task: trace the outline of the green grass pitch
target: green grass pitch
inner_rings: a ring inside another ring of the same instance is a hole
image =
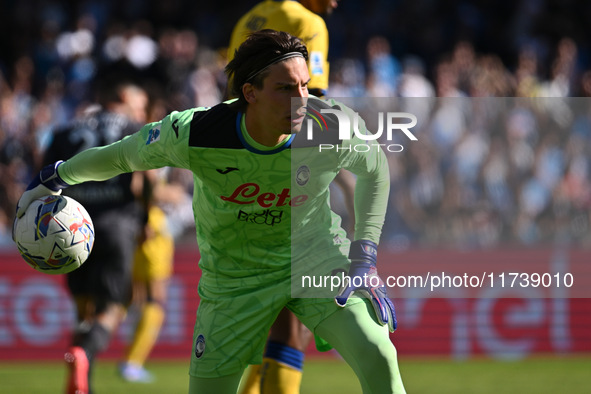
[[[447,359],[419,358],[400,358],[400,367],[408,394],[431,393],[468,393],[472,394],[499,393],[565,393],[574,394],[590,393],[591,356],[563,357],[549,356],[516,361],[496,361],[488,359],[476,359],[464,361],[455,361]],[[128,383],[121,380],[116,373],[116,362],[99,360],[94,373],[94,388],[97,393],[121,394],[126,393],[163,393],[168,394],[187,393],[187,379],[188,361],[150,361],[146,367],[155,374],[157,380],[150,384]],[[0,392],[15,394],[55,393],[63,392],[65,380],[65,367],[59,360],[53,362],[0,362]],[[356,394],[362,391],[351,369],[340,360],[328,359],[308,359],[305,365],[301,394]]]

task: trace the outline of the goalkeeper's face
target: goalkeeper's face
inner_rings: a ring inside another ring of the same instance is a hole
[[[248,104],[248,112],[254,115],[258,129],[267,134],[278,136],[296,133],[301,129],[305,113],[305,107],[308,95],[308,90],[307,86],[310,79],[307,64],[303,57],[294,57],[270,66],[263,80],[262,88],[258,89],[251,85],[251,89],[245,94]]]

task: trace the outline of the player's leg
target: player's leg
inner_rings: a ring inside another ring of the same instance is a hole
[[[367,299],[351,298],[345,308],[340,308],[318,324],[315,329],[315,333],[328,341],[352,368],[358,377],[364,393],[405,393],[397,361],[397,352],[389,337],[388,327],[379,324],[374,317],[374,310]]]
[[[243,314],[236,310],[232,310],[229,302],[221,302],[228,307],[220,308],[219,303],[210,303],[202,299],[199,305],[194,334],[190,370],[191,394],[200,393],[233,394],[237,392],[241,377],[247,365],[252,364],[260,364],[267,336],[271,325],[280,310],[277,306],[273,312],[271,308],[254,313]],[[239,298],[236,303],[245,305]]]
[[[66,387],[66,393],[71,393],[77,390],[84,392],[88,392],[88,372],[89,366],[87,357],[83,349],[78,347],[71,346],[67,350],[64,356],[68,370],[68,379]],[[83,322],[87,321],[87,326],[94,317],[94,304],[91,297],[85,294],[80,294],[81,289],[76,287],[70,289],[76,307],[77,319],[77,327],[74,333],[74,339],[78,330],[83,326]]]
[[[84,349],[78,345],[78,339],[93,325],[96,310],[93,297],[88,293],[92,291],[92,286],[86,287],[86,283],[89,283],[88,266],[84,269],[80,268],[67,275],[67,284],[76,306],[77,318],[77,323],[72,334],[71,342],[69,347],[64,354],[64,358],[67,368],[66,394],[79,392],[88,394],[89,388],[90,365],[88,357]]]
[[[284,308],[279,315],[273,325],[267,342],[262,364],[250,366],[239,392],[243,394],[253,394],[266,393],[283,394],[300,393],[304,353],[313,336],[309,329],[304,326],[288,309]]]
[[[91,363],[95,356],[107,348],[111,336],[125,315],[125,308],[120,302],[99,302],[97,305],[97,314],[95,320],[89,325],[87,330],[79,330],[74,339],[73,345],[82,347],[86,352]]]
[[[239,394],[260,394],[260,386],[261,370],[262,364],[255,364],[253,365],[249,365],[244,371],[240,381],[239,388],[237,392]]]
[[[74,302],[76,307],[77,317],[77,323],[79,324],[85,321],[89,321],[93,320],[96,313],[95,308],[96,310],[92,295],[86,294],[82,294],[75,292],[71,291],[73,296]]]
[[[200,284],[200,303],[198,308],[193,340],[190,370],[192,393],[236,394],[245,366],[261,363],[266,340],[271,326],[290,297],[285,290],[289,288],[289,280],[277,280],[283,276],[273,272],[268,281],[258,276],[256,281],[248,285],[240,280],[244,286],[229,285],[221,288],[216,277],[202,278]]]
[[[156,342],[165,318],[165,309],[169,279],[172,275],[174,251],[174,241],[167,229],[166,215],[159,207],[153,205],[149,212],[148,224],[145,239],[137,248],[134,257],[133,273],[134,283],[134,296],[144,293],[137,298],[140,309],[140,317],[130,344],[127,350],[123,361],[119,367],[119,372],[124,379],[129,381],[148,382],[153,380],[152,375],[143,367]]]
[[[125,308],[120,303],[108,303],[104,305],[97,305],[98,314],[91,320],[84,320],[77,328],[70,347],[67,351],[64,357],[69,370],[69,374],[66,392],[80,394],[90,392],[90,379],[93,363],[97,354],[105,350],[110,341],[111,335],[125,315]]]
[[[269,337],[263,361],[263,371],[261,379],[261,394],[268,394],[274,393],[281,394],[296,394],[300,392],[300,388],[302,376],[302,371],[304,359],[304,353],[313,336],[310,330],[301,323],[293,313],[286,308],[284,308],[272,328]]]
[[[95,220],[95,230],[96,240],[95,249],[83,266],[68,275],[68,284],[74,294],[84,291],[92,293],[95,310],[94,318],[81,323],[76,330],[73,339],[72,344],[65,357],[70,372],[68,382],[68,393],[82,393],[91,391],[91,382],[92,368],[96,355],[106,349],[113,333],[125,316],[125,309],[131,298],[131,264],[137,233],[137,223],[134,216],[128,216],[120,211],[99,216]],[[83,382],[81,370],[87,364],[87,379]],[[80,360],[86,355],[86,362]]]
[[[153,380],[153,376],[143,367],[156,342],[165,318],[166,289],[167,285],[165,280],[155,280],[148,283],[147,298],[140,306],[141,310],[139,319],[130,344],[125,353],[124,361],[120,364],[119,369],[120,374],[126,381],[149,382]]]
[[[241,370],[240,372],[222,377],[214,378],[202,378],[190,376],[189,387],[189,394],[212,394],[235,393],[243,373]]]

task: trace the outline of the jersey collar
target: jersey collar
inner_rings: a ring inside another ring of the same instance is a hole
[[[253,146],[254,144],[248,141],[246,136],[248,135],[246,130],[244,112],[239,111],[236,118],[236,131],[239,139],[245,148],[249,151],[253,153],[264,155],[269,155],[277,153],[289,148],[292,142],[295,137],[295,134],[290,135],[290,137],[285,141],[274,147],[267,149],[262,149],[258,147]],[[249,136],[250,140],[254,142]]]

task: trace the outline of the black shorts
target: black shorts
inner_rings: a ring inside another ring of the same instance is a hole
[[[131,272],[134,253],[137,243],[140,226],[140,221],[137,209],[131,208],[126,210],[111,210],[91,217],[93,221],[95,232],[95,241],[93,249],[87,260],[81,267],[67,275],[67,284],[73,296],[91,296],[98,302],[114,302],[127,304],[131,301],[132,289]]]

